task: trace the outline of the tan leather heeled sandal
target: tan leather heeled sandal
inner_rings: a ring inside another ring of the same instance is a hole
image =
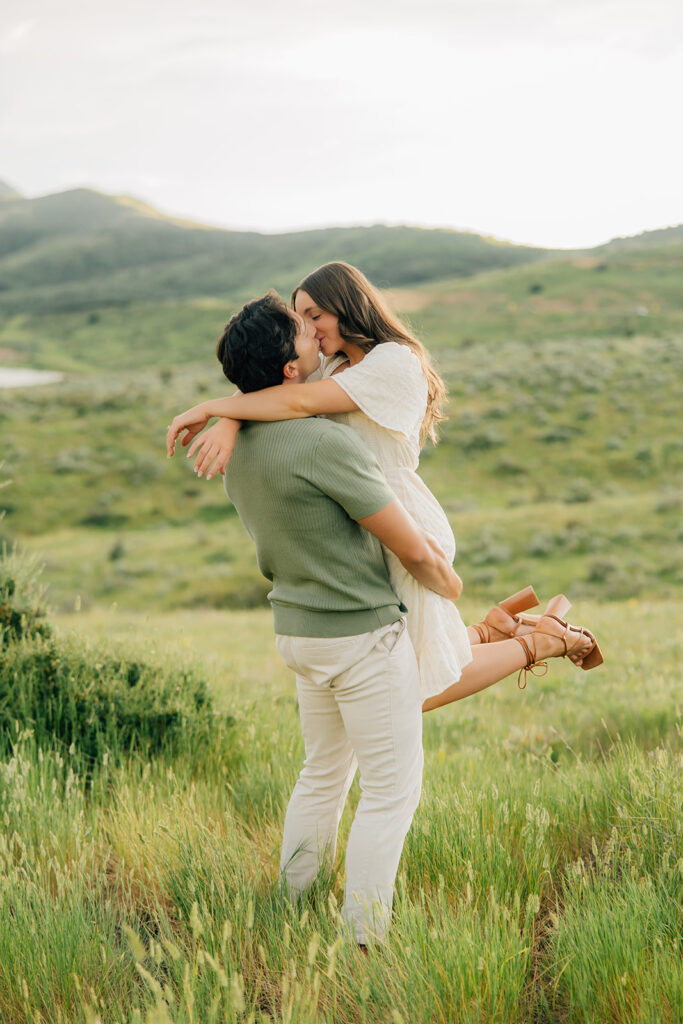
[[[563,594],[559,594],[551,598],[542,613],[536,615],[527,613],[523,611],[514,616],[521,627],[525,626],[530,628],[524,630],[520,628],[515,635],[523,635],[533,631],[537,628],[540,621],[544,616],[551,615],[560,619],[564,619],[572,605],[568,598]]]
[[[537,627],[531,635],[512,637],[522,646],[526,656],[526,663],[518,674],[517,686],[523,690],[527,684],[527,676],[529,672],[534,675],[544,675],[547,671],[547,661],[537,661],[535,636],[539,634],[551,636],[563,642],[564,652],[558,656],[571,658],[572,654],[576,654],[583,638],[588,638],[592,643],[578,665],[586,671],[596,667],[605,661],[596,639],[591,632],[583,627],[574,627],[554,614],[547,614],[540,617]],[[544,668],[544,673],[534,673],[533,668]]]
[[[519,624],[515,615],[538,605],[539,600],[532,586],[528,586],[510,596],[492,608],[481,622],[472,625],[480,638],[480,643],[488,643],[512,637]]]
[[[572,604],[563,594],[557,595],[550,600],[541,615],[529,615],[524,613],[529,609],[538,605],[539,601],[532,586],[528,586],[490,609],[482,622],[472,625],[483,643],[489,643],[531,633],[536,629],[541,618],[546,615],[553,614],[561,617],[567,614]]]

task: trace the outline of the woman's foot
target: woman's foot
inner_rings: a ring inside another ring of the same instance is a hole
[[[586,670],[596,667],[604,660],[596,639],[587,629],[571,625],[552,613],[541,616],[535,629],[528,635],[514,637],[524,649],[528,661],[519,674],[517,685],[524,689],[527,679],[527,672],[538,666],[545,664],[546,659],[557,657],[567,657],[576,665]],[[520,682],[524,672],[524,683]]]

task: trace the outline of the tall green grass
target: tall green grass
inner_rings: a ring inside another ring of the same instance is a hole
[[[114,769],[89,792],[65,761],[54,755],[38,757],[33,739],[19,735],[12,758],[2,764],[0,810],[13,831],[0,845],[4,882],[0,906],[0,1006],[10,1020],[58,1019],[87,1020],[87,1006],[113,1021],[153,1020],[404,1021],[560,1021],[618,1019],[676,1021],[680,1007],[681,849],[681,762],[661,748],[652,755],[618,743],[606,760],[575,765],[565,774],[547,759],[537,761],[535,773],[518,757],[504,789],[497,788],[506,766],[492,757],[486,769],[450,795],[439,780],[440,795],[423,800],[404,855],[389,943],[363,958],[345,937],[339,921],[340,876],[321,884],[297,907],[280,895],[275,878],[277,826],[267,835],[248,826],[238,808],[208,784],[154,769]],[[642,828],[642,801],[653,792],[663,795]],[[465,857],[452,837],[453,828],[471,841]],[[639,783],[627,793],[625,779]]]
[[[10,725],[0,767],[0,862],[0,1019],[15,1022],[175,1022],[236,1021],[342,1024],[365,1022],[518,1022],[631,1021],[673,1024],[680,1018],[683,836],[683,785],[679,681],[680,641],[670,630],[672,606],[635,603],[586,610],[609,655],[606,665],[590,674],[553,662],[549,676],[518,692],[513,681],[425,717],[425,777],[423,797],[403,851],[389,943],[363,956],[345,937],[338,914],[343,895],[343,848],[359,792],[354,784],[342,822],[339,861],[298,905],[289,904],[278,888],[277,871],[284,810],[303,754],[292,681],[274,659],[269,618],[258,612],[148,618],[142,635],[134,619],[82,615],[77,639],[56,631],[56,644],[100,644],[99,630],[109,630],[111,650],[134,661],[144,649],[164,650],[176,667],[201,666],[216,707],[230,708],[235,719],[230,744],[208,743],[153,754],[138,748],[85,765],[77,750],[46,745],[28,728]]]

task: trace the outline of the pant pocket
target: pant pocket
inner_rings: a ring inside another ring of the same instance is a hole
[[[276,635],[275,640],[275,646],[277,651],[287,668],[298,674],[298,669],[292,648],[292,637],[284,635]]]
[[[384,630],[380,635],[378,639],[378,646],[382,646],[388,653],[391,653],[405,631],[406,627],[406,620],[402,618],[393,623]]]

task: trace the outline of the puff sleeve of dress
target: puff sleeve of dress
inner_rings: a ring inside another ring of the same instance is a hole
[[[335,375],[334,379],[367,417],[385,429],[398,432],[411,440],[418,434],[426,411],[428,391],[420,360],[407,345],[394,342],[385,342],[377,345],[358,363]]]

